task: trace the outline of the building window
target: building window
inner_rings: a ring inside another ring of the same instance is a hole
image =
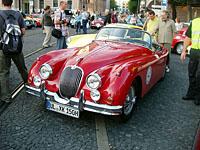
[[[58,0],[53,0],[53,7],[58,7]]]
[[[41,12],[44,8],[44,0],[40,0],[39,3],[40,1],[40,10]]]
[[[72,9],[72,0],[68,0],[67,4],[68,2],[68,9]]]

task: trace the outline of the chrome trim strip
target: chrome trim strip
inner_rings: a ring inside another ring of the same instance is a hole
[[[46,90],[43,92],[47,95],[54,97],[54,100],[57,102],[65,105],[69,103],[71,101],[68,99],[64,98],[60,98],[57,93],[50,92]]]
[[[105,109],[115,110],[118,109],[122,109],[122,106],[111,106],[104,104],[99,104],[88,101],[85,101],[84,105],[87,105],[100,108]],[[66,102],[66,99],[61,98],[56,94],[58,93],[55,93],[45,90],[45,94],[50,95],[48,96],[53,96],[55,99],[55,97],[60,99],[60,101],[65,100]],[[68,103],[62,103],[61,101],[61,104],[67,104],[71,101],[75,103],[79,103],[79,99],[74,97],[70,98],[70,99]]]
[[[41,92],[41,89],[32,87],[27,85],[24,86],[29,89],[37,92]]]
[[[83,104],[83,110],[89,111],[91,112],[98,113],[106,115],[120,115],[120,114],[122,107],[123,106],[111,106],[104,104],[99,104],[88,101],[84,101]],[[51,100],[51,96],[52,97],[54,98],[52,99],[61,104],[68,105],[69,105],[70,102],[75,103],[72,105],[71,103],[71,107],[78,108],[80,102],[79,98],[71,97],[73,98],[68,99],[64,99],[59,97],[57,93],[52,92],[45,90],[43,91],[46,96],[45,97],[46,100]],[[40,97],[42,90],[26,85],[25,87],[27,88],[26,92],[32,95]]]
[[[98,113],[106,115],[120,115],[120,113],[108,112],[104,111],[100,111],[88,108],[85,107],[84,110],[96,113]]]

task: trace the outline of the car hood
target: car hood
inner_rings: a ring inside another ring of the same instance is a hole
[[[129,43],[117,42],[99,41],[95,41],[90,44],[81,48],[80,48],[71,56],[66,60],[65,65],[66,66],[72,65],[76,65],[87,71],[91,72],[97,69],[107,65],[112,64],[129,59],[134,58],[136,58],[142,56],[143,54],[147,49],[147,48],[133,44]]]

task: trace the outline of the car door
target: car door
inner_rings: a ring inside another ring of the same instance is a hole
[[[156,72],[157,75],[155,80],[157,81],[160,80],[165,70],[166,58],[167,57],[163,57],[163,53],[164,53],[162,46],[161,46],[157,44],[153,43],[152,45],[154,49],[154,56],[155,56],[157,60],[156,63],[156,69],[157,67]]]

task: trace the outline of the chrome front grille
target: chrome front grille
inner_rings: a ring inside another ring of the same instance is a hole
[[[79,87],[83,74],[83,73],[82,69],[76,66],[75,67],[73,66],[69,66],[71,67],[66,67],[62,73],[60,80],[60,92],[61,96],[62,96],[69,99],[74,96],[75,96],[76,93]]]

